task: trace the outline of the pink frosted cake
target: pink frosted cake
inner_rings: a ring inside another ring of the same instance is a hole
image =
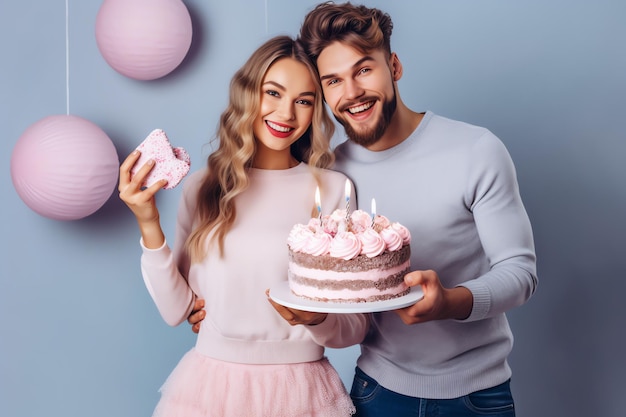
[[[149,159],[155,160],[155,166],[147,177],[143,185],[147,187],[162,179],[166,179],[168,181],[164,188],[169,189],[176,187],[185,176],[189,173],[191,161],[189,155],[185,149],[181,147],[172,147],[166,133],[161,129],[154,129],[136,149],[140,151],[141,155],[131,171],[133,176]]]
[[[345,210],[336,210],[332,215],[311,219],[307,225],[299,224],[293,227],[288,237],[289,259],[288,276],[290,290],[297,296],[317,301],[328,302],[367,302],[387,300],[408,294],[410,289],[404,284],[404,277],[410,270],[410,234],[407,228],[397,223],[391,223],[385,216],[376,215],[374,222],[367,212],[356,210],[347,219]]]

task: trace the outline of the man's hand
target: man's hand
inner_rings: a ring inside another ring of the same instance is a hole
[[[420,285],[424,294],[423,298],[413,305],[402,309],[395,310],[405,324],[412,324],[421,323],[434,320],[453,319],[461,320],[465,319],[470,315],[473,304],[473,297],[471,292],[465,287],[457,287],[450,289],[444,288],[441,283],[437,273],[431,269],[424,271],[413,271],[405,276],[405,283],[409,286],[413,286]]]
[[[292,326],[300,324],[309,325],[316,325],[322,323],[326,319],[327,315],[326,313],[320,313],[303,311],[289,308],[274,302],[269,295],[269,290],[266,290],[266,294],[270,303],[279,314]]]
[[[194,307],[187,320],[191,326],[191,330],[195,333],[199,333],[200,328],[202,320],[205,318],[206,314],[205,310],[203,310],[205,303],[204,299],[196,299]]]

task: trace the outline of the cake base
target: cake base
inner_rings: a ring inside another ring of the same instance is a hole
[[[413,305],[424,297],[420,286],[411,287],[407,295],[383,301],[355,303],[345,302],[327,302],[315,301],[297,296],[290,290],[288,281],[282,281],[270,287],[269,296],[273,301],[288,308],[297,310],[313,312],[340,314],[371,313],[395,310]]]
[[[356,298],[352,299],[346,298],[313,298],[306,295],[298,294],[292,290],[293,294],[299,297],[313,301],[327,303],[344,303],[348,304],[357,303],[367,303],[372,302],[385,301],[404,296],[408,294],[411,288],[408,288],[400,293],[396,294],[376,295],[365,298]]]

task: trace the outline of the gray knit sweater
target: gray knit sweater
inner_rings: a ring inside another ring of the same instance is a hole
[[[347,140],[336,148],[336,169],[346,174],[355,184],[357,197],[362,209],[368,210],[371,199],[376,198],[377,212],[408,227],[412,235],[412,270],[435,269],[445,287],[464,286],[472,292],[474,299],[471,315],[465,320],[440,320],[410,326],[404,324],[394,312],[377,313],[365,316],[332,313],[321,325],[308,327],[316,342],[331,347],[342,347],[362,343],[358,366],[386,388],[405,395],[428,398],[454,398],[502,383],[512,375],[507,360],[514,339],[504,312],[526,302],[537,286],[536,263],[531,226],[520,197],[515,169],[509,154],[500,140],[486,129],[441,117],[428,111],[416,130],[402,143],[386,151],[372,152]]]

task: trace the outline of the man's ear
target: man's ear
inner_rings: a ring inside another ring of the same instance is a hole
[[[389,60],[390,70],[394,81],[399,81],[402,76],[403,72],[403,68],[402,64],[399,59],[399,58],[395,52],[392,52]]]

